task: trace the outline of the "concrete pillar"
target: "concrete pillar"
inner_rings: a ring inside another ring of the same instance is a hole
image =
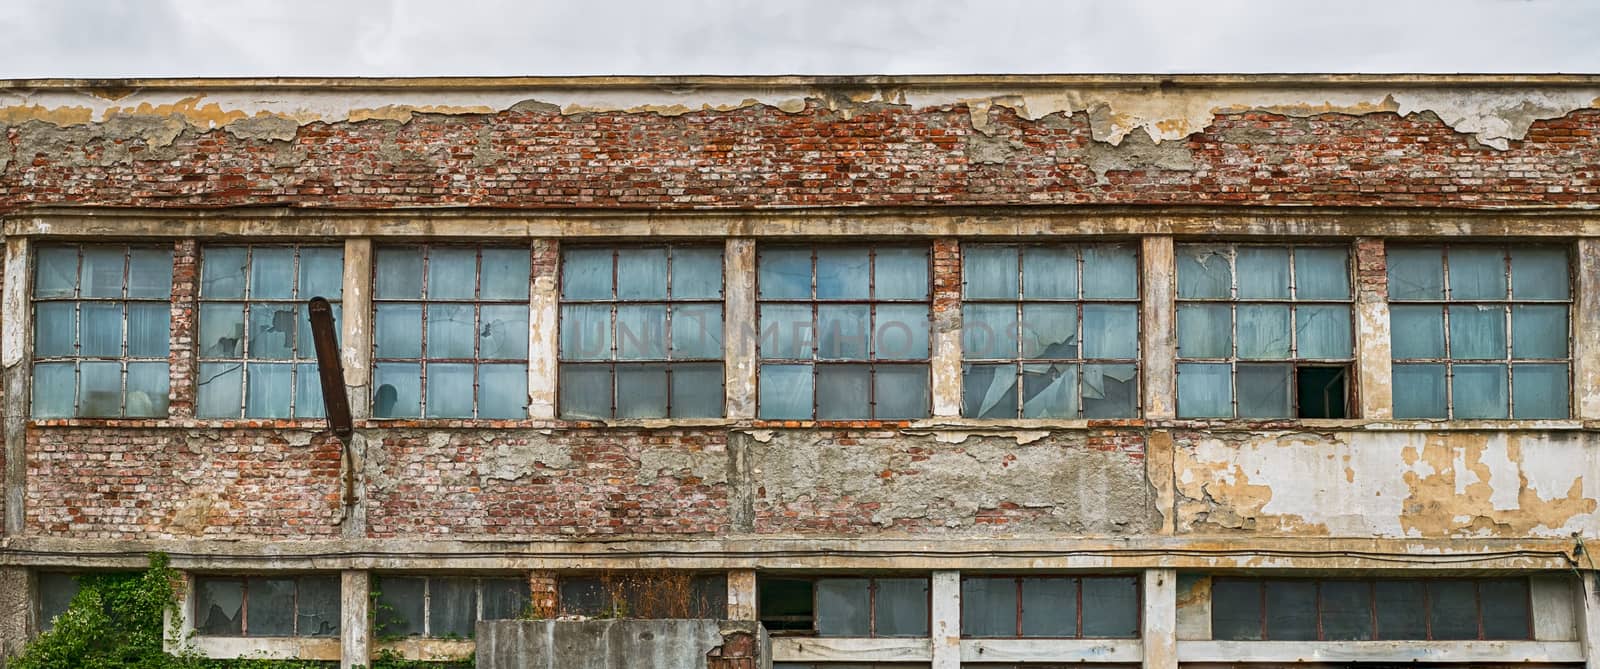
[[[961,302],[962,280],[959,242],[953,238],[936,239],[933,245],[933,272],[931,361],[932,416],[939,418],[960,417],[962,384],[961,377],[962,346],[961,341]]]
[[[1600,669],[1600,572],[1591,570],[1580,573],[1582,603],[1580,637],[1584,649],[1585,669]]]
[[[340,344],[341,360],[352,417],[359,420],[370,417],[370,392],[372,341],[372,276],[373,245],[371,239],[346,239],[344,249]]]
[[[28,298],[31,272],[30,244],[28,238],[6,238],[5,243],[3,294],[0,294],[0,339],[0,373],[4,382],[3,416],[4,460],[4,526],[6,535],[21,535],[24,523],[24,495],[26,472],[25,445],[26,425],[29,409],[29,380],[31,373],[31,312]]]
[[[369,613],[370,600],[369,573],[364,571],[349,570],[341,572],[341,658],[340,669],[352,669],[370,664],[371,644],[371,625]]]
[[[549,570],[532,570],[528,574],[531,614],[534,619],[553,619],[559,615],[559,582],[556,572]]]
[[[19,654],[28,641],[37,631],[34,605],[36,586],[34,574],[30,569],[19,567],[0,567],[0,669],[7,665],[7,660]]]
[[[1367,419],[1389,419],[1393,417],[1391,380],[1392,376],[1391,334],[1387,290],[1387,269],[1384,241],[1376,238],[1358,238],[1355,245],[1356,289],[1355,306],[1355,347],[1359,417]]]
[[[961,580],[959,571],[936,571],[932,573],[931,590],[931,624],[932,658],[931,669],[960,669],[961,665]]]
[[[1164,419],[1175,417],[1176,378],[1175,373],[1176,346],[1175,333],[1175,262],[1173,237],[1164,235],[1144,237],[1142,241],[1141,258],[1144,281],[1141,309],[1141,366],[1143,371],[1142,400],[1144,418]]]
[[[729,571],[727,577],[728,599],[726,618],[733,621],[754,621],[758,619],[757,602],[756,571],[752,569],[735,569]]]
[[[166,609],[163,613],[163,647],[169,654],[182,654],[191,650],[191,642],[195,632],[194,623],[195,595],[193,575],[187,572],[179,572],[175,586],[178,602],[176,607]]]
[[[532,276],[530,295],[528,389],[529,395],[528,416],[535,419],[554,419],[557,414],[557,389],[559,341],[559,287],[558,280],[560,260],[559,241],[552,239],[538,239],[533,241]]]
[[[725,241],[724,260],[724,320],[725,417],[732,419],[750,419],[756,416],[757,361],[756,252],[754,239],[745,238],[731,238]]]
[[[1143,648],[1143,665],[1145,669],[1178,669],[1177,644],[1177,572],[1173,569],[1149,569],[1144,572],[1143,583],[1143,607],[1141,640]]]
[[[1600,420],[1600,394],[1590,390],[1600,386],[1600,239],[1584,238],[1577,241],[1576,258],[1576,279],[1573,296],[1575,301],[1572,312],[1574,337],[1573,351],[1574,355],[1573,388],[1579,389],[1573,409],[1574,416],[1584,420]]]
[[[174,242],[172,281],[170,292],[169,373],[169,390],[168,417],[175,419],[188,419],[196,416],[197,372],[198,365],[196,344],[198,321],[197,299],[199,290],[199,251],[197,242],[191,238]]]

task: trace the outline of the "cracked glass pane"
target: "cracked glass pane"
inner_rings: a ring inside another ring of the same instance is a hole
[[[76,302],[42,302],[35,304],[34,344],[34,353],[36,357],[73,356],[76,346],[75,337],[77,332],[76,321]]]
[[[612,378],[610,366],[602,364],[564,364],[559,367],[558,396],[561,417],[571,419],[610,419],[612,412]]]
[[[1130,577],[1084,577],[1082,581],[1083,621],[1083,637],[1088,638],[1133,638],[1138,636],[1139,624],[1139,606],[1137,579]]]
[[[1227,247],[1208,245],[1179,245],[1176,250],[1176,281],[1179,298],[1231,298],[1232,274]]]
[[[287,299],[293,297],[296,276],[295,265],[295,251],[292,247],[270,246],[257,246],[252,249],[250,260],[250,279],[249,292],[251,297],[257,299]]]
[[[1022,606],[1022,637],[1047,637],[1068,638],[1078,636],[1077,581],[1070,578],[1026,578],[1021,580]]]
[[[929,580],[924,578],[899,579],[895,578],[886,579],[881,578],[875,580],[876,594],[874,601],[874,635],[881,637],[926,637],[929,633]]]
[[[987,245],[971,245],[962,249],[962,275],[964,296],[968,298],[1016,298],[1018,294],[1018,249],[1013,246]]]
[[[723,353],[722,342],[723,333],[722,308],[720,304],[678,304],[671,306],[670,323],[671,332],[670,352],[673,359],[720,359]]]
[[[245,416],[252,418],[285,418],[290,416],[290,404],[293,385],[291,364],[277,364],[253,363],[248,366],[246,377],[247,383],[245,402]]]
[[[243,304],[235,303],[201,303],[199,310],[199,355],[204,358],[238,358],[244,355],[244,321],[245,309]]]
[[[718,299],[722,298],[723,280],[723,249],[714,247],[680,247],[672,249],[672,261],[671,294],[674,299]]]
[[[518,300],[526,302],[529,297],[530,267],[531,251],[526,248],[512,248],[498,249],[486,248],[481,250],[481,275],[479,293],[481,300]]]
[[[924,305],[878,305],[874,308],[873,353],[879,360],[927,359],[930,354],[928,308]]]
[[[1258,304],[1241,304],[1236,307],[1237,329],[1237,356],[1242,359],[1288,359],[1291,345],[1290,329],[1290,306],[1280,304],[1263,305]]]
[[[784,365],[764,364],[759,367],[759,414],[762,419],[810,419],[813,415],[813,379],[811,365]]]
[[[1352,357],[1353,349],[1350,307],[1342,305],[1300,305],[1295,307],[1295,320],[1297,351],[1298,357],[1313,359],[1340,359]]]
[[[824,247],[816,250],[816,295],[818,300],[841,299],[868,299],[871,295],[870,262],[868,249],[860,247]]]
[[[287,637],[293,635],[296,585],[294,579],[254,578],[248,581],[247,623],[249,635],[259,637]]]
[[[962,612],[961,618],[962,636],[1000,638],[1017,636],[1018,591],[1017,580],[1010,578],[967,578],[962,580],[961,604]]]
[[[339,636],[340,614],[340,579],[336,576],[310,576],[298,578],[298,593],[296,629],[299,636],[318,637],[335,637]]]
[[[1093,359],[1133,359],[1137,357],[1139,335],[1137,305],[1107,305],[1087,304],[1082,307],[1083,357]]]
[[[1395,418],[1447,418],[1446,401],[1445,366],[1441,364],[1394,364],[1392,381]]]
[[[67,298],[74,297],[78,279],[78,269],[79,259],[77,247],[46,247],[39,249],[36,258],[36,266],[33,293],[34,298]]]
[[[1283,247],[1239,246],[1236,251],[1236,261],[1238,277],[1238,297],[1242,299],[1286,299],[1290,297],[1289,248]]]
[[[666,357],[666,334],[667,306],[659,304],[649,305],[624,305],[617,306],[615,332],[617,360],[660,360]]]
[[[1039,359],[1074,358],[1078,356],[1078,310],[1075,304],[1023,304],[1021,334],[1021,352],[1024,359]]]
[[[818,366],[816,370],[817,405],[817,419],[869,418],[871,410],[869,388],[871,383],[870,366],[862,364],[832,364]]]
[[[1564,300],[1570,297],[1569,261],[1566,248],[1558,247],[1512,247],[1511,252],[1512,294],[1515,300]]]
[[[479,338],[479,359],[526,359],[528,347],[528,307],[519,305],[484,305],[480,307],[478,332]]]
[[[243,363],[233,362],[214,363],[202,362],[199,366],[199,378],[197,384],[197,414],[203,418],[223,418],[238,417],[243,400]]]
[[[1329,299],[1337,300],[1349,299],[1351,295],[1350,276],[1348,261],[1348,249],[1343,247],[1302,247],[1294,249],[1295,282],[1295,299],[1306,300]]]
[[[471,579],[445,578],[432,578],[429,585],[429,633],[433,637],[466,639],[473,636],[477,613],[476,582]]]
[[[200,291],[202,299],[241,299],[245,297],[245,281],[247,265],[247,247],[239,247],[208,246],[202,248],[201,276]]]
[[[1023,296],[1030,299],[1074,299],[1078,297],[1077,283],[1079,267],[1075,249],[1058,247],[1025,247],[1022,254]],[[1085,290],[1091,282],[1098,288],[1115,289],[1117,281],[1115,276],[1092,276],[1087,265],[1084,270]],[[1094,255],[1091,250],[1085,249],[1085,263]],[[1096,268],[1113,273],[1117,269],[1113,266]]]
[[[1087,364],[1082,366],[1081,379],[1082,406],[1084,418],[1127,418],[1136,416],[1138,404],[1137,366],[1132,364]]]
[[[248,357],[258,359],[287,360],[291,358],[294,350],[294,337],[298,329],[297,320],[297,307],[291,304],[273,303],[252,303],[249,312],[249,330],[246,348]]]
[[[1290,383],[1292,376],[1292,366],[1287,364],[1277,365],[1250,365],[1240,364],[1237,368],[1238,417],[1259,418],[1272,418],[1289,417],[1294,415],[1290,400]]]
[[[875,399],[872,417],[890,420],[924,418],[929,415],[929,365],[881,365],[877,367],[874,382]]]
[[[1311,581],[1283,581],[1269,580],[1264,583],[1267,615],[1266,620],[1268,639],[1276,641],[1293,640],[1313,640],[1317,638],[1316,584]]]
[[[479,378],[479,390],[478,417],[488,419],[515,419],[527,417],[527,367],[522,364],[480,364],[477,371]]]
[[[1508,268],[1503,250],[1498,248],[1451,247],[1447,253],[1450,296],[1451,300],[1501,300],[1507,297],[1507,274]]]
[[[1179,304],[1177,308],[1177,349],[1181,358],[1225,358],[1232,355],[1232,318],[1230,306],[1224,304]]]
[[[1022,417],[1029,419],[1054,418],[1076,418],[1078,414],[1077,366],[1073,364],[1026,363],[1021,366],[1023,393]]]
[[[758,252],[758,290],[760,299],[785,299],[808,298],[812,296],[812,258],[810,249],[800,248],[760,248]]]
[[[1093,299],[1138,299],[1138,254],[1133,245],[1095,245],[1083,247],[1083,297]]]
[[[922,248],[879,247],[874,254],[874,286],[873,295],[875,299],[927,299],[930,289],[928,273],[928,249]],[[819,253],[819,298],[821,298],[821,266]]]
[[[471,359],[474,355],[476,335],[474,327],[475,309],[473,304],[434,304],[426,305],[427,331],[426,356],[431,359]]]
[[[680,418],[713,418],[723,416],[723,366],[719,363],[672,364],[671,369],[672,416]]]
[[[386,636],[422,636],[425,631],[425,619],[424,610],[426,586],[425,579],[413,577],[383,577],[374,584],[378,592],[374,624],[378,634]]]
[[[201,578],[195,582],[195,630],[199,635],[238,636],[243,634],[243,586],[242,581]]]
[[[474,390],[474,366],[470,363],[432,363],[427,366],[427,416],[433,418],[448,417],[469,418],[473,416]]]
[[[617,298],[623,300],[661,300],[666,298],[668,290],[668,266],[667,249],[663,247],[655,248],[622,248],[617,251]]]
[[[1430,358],[1437,359],[1445,357],[1445,344],[1443,306],[1405,305],[1392,305],[1391,310],[1391,334],[1392,358],[1397,359]]]
[[[319,297],[335,302],[341,300],[343,283],[343,249],[335,247],[302,247],[299,251],[300,255],[299,264],[298,298],[303,299]]]
[[[37,418],[52,418],[69,417],[74,414],[74,400],[76,387],[75,366],[73,362],[58,362],[46,363],[42,362],[34,364],[33,373],[33,382],[32,415]]]
[[[428,284],[428,299],[433,300],[464,299],[474,299],[477,286],[477,250],[473,248],[449,247],[431,247],[428,252],[427,264]]]
[[[613,297],[613,284],[614,258],[612,250],[595,248],[574,248],[562,250],[562,298],[577,300],[600,299],[609,299]]]
[[[971,418],[1003,419],[1016,417],[1018,409],[1016,390],[1018,371],[1016,364],[964,364],[963,369],[963,402],[962,415]]]
[[[1231,366],[1226,363],[1182,363],[1177,365],[1177,398],[1179,415],[1183,417],[1233,417],[1231,382]]]
[[[381,299],[420,299],[422,295],[423,268],[422,249],[411,247],[381,247],[376,250],[374,263],[375,271],[374,297]]]
[[[608,360],[612,358],[612,325],[611,321],[612,307],[608,305],[562,305],[560,309],[560,355],[565,360]]]
[[[1443,250],[1439,247],[1391,247],[1386,250],[1389,296],[1391,300],[1440,300],[1444,299]]]
[[[420,365],[416,363],[403,363],[381,362],[374,365],[373,416],[379,418],[419,417],[421,388]]]
[[[666,364],[619,364],[616,368],[617,400],[616,418],[662,418],[668,416],[668,385]]]

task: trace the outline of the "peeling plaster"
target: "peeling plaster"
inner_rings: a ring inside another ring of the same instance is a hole
[[[0,89],[0,124],[19,125],[36,122],[62,127],[130,121],[133,127],[106,132],[132,132],[161,147],[186,127],[203,132],[223,128],[241,138],[279,141],[291,137],[289,129],[310,124],[377,120],[406,123],[416,114],[490,114],[513,109],[557,109],[565,115],[606,112],[645,113],[673,116],[696,112],[726,112],[762,105],[797,114],[813,104],[848,118],[858,111],[893,106],[926,109],[965,107],[977,132],[991,136],[990,110],[1001,106],[1032,122],[1057,114],[1087,114],[1094,140],[1118,146],[1134,131],[1142,131],[1153,143],[1181,139],[1208,127],[1219,114],[1259,111],[1301,117],[1331,113],[1359,115],[1388,112],[1404,115],[1431,113],[1453,129],[1499,150],[1524,137],[1532,123],[1600,106],[1600,86],[1434,84],[1420,83],[1265,83],[1228,86],[1154,86],[1131,83],[1123,86],[1017,85],[1007,89],[977,85],[844,84],[810,83],[716,87],[641,85],[634,87],[601,86],[476,88],[446,83],[381,91],[329,88],[325,90],[171,89],[140,89],[113,99],[80,88]],[[974,156],[980,162],[1004,159],[1004,150]]]

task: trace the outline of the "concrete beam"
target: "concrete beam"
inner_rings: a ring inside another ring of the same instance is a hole
[[[1359,400],[1359,417],[1367,419],[1389,419],[1393,417],[1391,335],[1387,288],[1387,270],[1384,240],[1372,238],[1359,238],[1355,244],[1355,330],[1357,393]]]
[[[369,390],[371,374],[372,332],[372,272],[373,246],[371,238],[346,239],[344,246],[340,347],[345,383],[353,419],[364,419],[370,416]]]
[[[369,593],[370,588],[368,571],[346,570],[341,573],[340,669],[350,669],[367,666],[370,662],[371,642],[371,625],[369,613],[370,600]]]
[[[1177,669],[1179,660],[1177,646],[1177,572],[1173,569],[1148,569],[1143,573],[1143,607],[1141,638],[1143,649],[1143,668],[1148,669]]]
[[[557,395],[559,328],[559,290],[558,279],[560,260],[559,242],[551,239],[536,239],[533,243],[532,280],[530,284],[529,353],[528,376],[528,417],[536,419],[555,418],[557,411]]]
[[[961,631],[961,576],[959,571],[942,570],[933,572],[931,576],[931,625],[931,669],[960,669],[962,658]]]
[[[25,437],[29,408],[31,365],[31,311],[28,297],[31,273],[31,243],[27,238],[7,237],[4,242],[4,279],[3,292],[0,296],[0,339],[0,377],[4,384],[4,398],[0,413],[3,417],[4,459],[4,535],[15,536],[22,533],[25,518],[24,493],[26,482]]]
[[[757,373],[756,249],[754,240],[749,238],[733,238],[725,241],[724,260],[724,329],[725,417],[732,419],[750,419],[756,417]]]
[[[1176,379],[1175,372],[1176,345],[1175,334],[1175,270],[1174,241],[1170,235],[1143,237],[1141,255],[1143,287],[1141,310],[1141,365],[1143,372],[1142,396],[1143,416],[1152,419],[1171,418],[1175,416]]]

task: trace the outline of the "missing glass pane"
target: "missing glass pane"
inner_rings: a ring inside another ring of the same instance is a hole
[[[1296,393],[1297,417],[1304,418],[1340,419],[1348,417],[1348,368],[1342,367],[1296,366]]]

